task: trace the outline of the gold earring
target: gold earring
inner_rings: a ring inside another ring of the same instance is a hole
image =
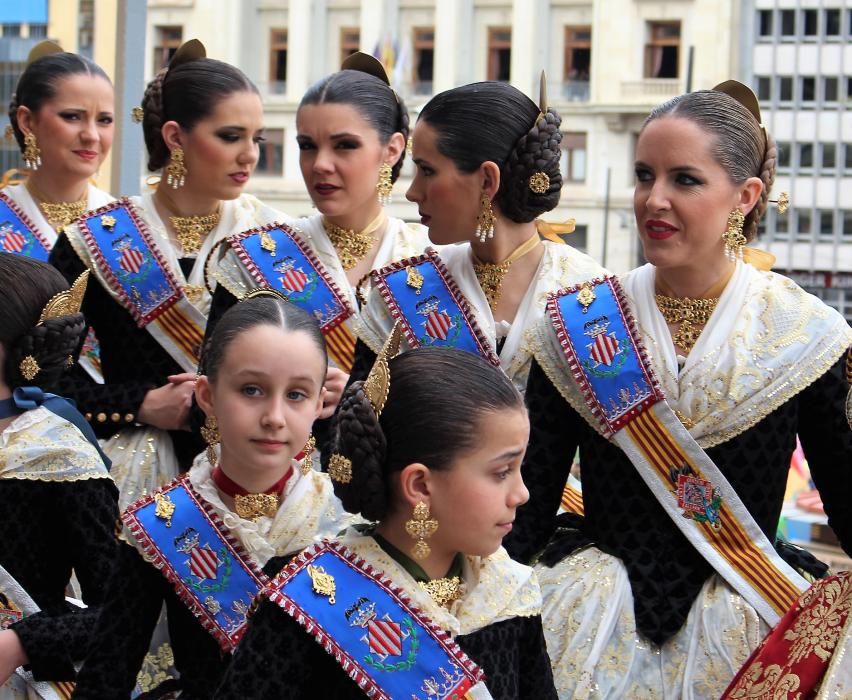
[[[493,238],[495,217],[490,197],[483,191],[480,196],[480,210],[477,219],[477,236],[480,243],[484,243],[488,239]]]
[[[31,355],[26,355],[21,361],[19,365],[19,370],[22,376],[28,381],[32,381],[37,376],[41,369],[39,364],[35,358]]]
[[[306,475],[313,470],[313,466],[312,453],[315,449],[316,445],[316,441],[313,435],[310,435],[303,449],[304,456],[301,468],[301,474]]]
[[[391,201],[391,195],[393,187],[392,176],[392,169],[390,165],[383,162],[379,169],[378,181],[376,187],[378,199],[381,205],[388,205]]]
[[[745,217],[743,213],[737,208],[732,211],[728,218],[726,231],[721,235],[725,245],[725,255],[732,261],[743,259],[743,249],[747,242],[747,240],[743,233],[743,228]]]
[[[406,521],[405,525],[405,529],[408,534],[415,539],[415,544],[411,551],[414,558],[422,560],[428,557],[432,550],[426,541],[435,533],[438,528],[438,520],[430,518],[430,510],[428,505],[424,500],[416,504],[413,513],[413,518]]]
[[[36,171],[42,164],[40,152],[34,132],[30,132],[25,135],[24,140],[25,147],[22,156],[27,168]]]
[[[200,430],[202,437],[208,445],[206,452],[208,460],[212,466],[216,463],[217,459],[216,453],[214,448],[220,441],[220,435],[216,416],[208,415],[205,420],[204,424]]]
[[[167,176],[166,181],[173,189],[177,189],[185,184],[185,179],[187,171],[184,161],[184,153],[182,148],[178,146],[171,153],[169,161],[166,167],[166,172]]]

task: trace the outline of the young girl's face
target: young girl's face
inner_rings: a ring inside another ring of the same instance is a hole
[[[501,545],[503,538],[511,531],[517,508],[528,501],[529,493],[522,480],[520,469],[529,437],[529,423],[526,411],[518,409],[504,409],[482,415],[477,426],[477,447],[457,457],[447,471],[430,471],[430,507],[432,516],[438,520],[440,526],[429,542],[433,550],[453,554],[460,552],[469,555],[487,556],[494,553]]]
[[[232,340],[225,351],[214,383],[200,376],[196,389],[197,402],[205,413],[216,417],[220,436],[220,463],[230,476],[266,473],[283,474],[293,457],[303,449],[322,406],[324,390],[325,361],[314,340],[304,331],[288,331],[272,325],[257,325],[243,332]]]

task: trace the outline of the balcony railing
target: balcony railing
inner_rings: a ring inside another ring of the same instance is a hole
[[[585,102],[589,101],[590,93],[590,82],[587,80],[564,80],[561,85],[561,93],[564,98],[569,101]]]
[[[647,79],[636,81],[622,81],[621,85],[622,95],[624,99],[629,100],[653,102],[655,103],[667,98],[676,96],[681,93],[682,89],[680,79]]]

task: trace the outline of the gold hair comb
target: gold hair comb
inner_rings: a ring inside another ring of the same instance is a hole
[[[89,273],[87,269],[75,280],[70,289],[59,293],[53,296],[44,307],[39,318],[39,324],[50,319],[76,314],[80,311],[87,284]]]
[[[390,376],[389,361],[398,355],[402,336],[402,328],[399,322],[396,322],[364,383],[364,391],[374,409],[376,416],[380,416],[388,397],[390,385]]]

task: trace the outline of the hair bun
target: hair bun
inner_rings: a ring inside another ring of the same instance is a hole
[[[36,325],[16,340],[8,350],[4,372],[7,384],[12,387],[34,384],[45,390],[51,389],[69,364],[69,358],[73,361],[87,327],[83,313],[79,313],[49,319]],[[28,379],[21,374],[21,362],[28,356],[33,358],[40,368],[34,379]]]

